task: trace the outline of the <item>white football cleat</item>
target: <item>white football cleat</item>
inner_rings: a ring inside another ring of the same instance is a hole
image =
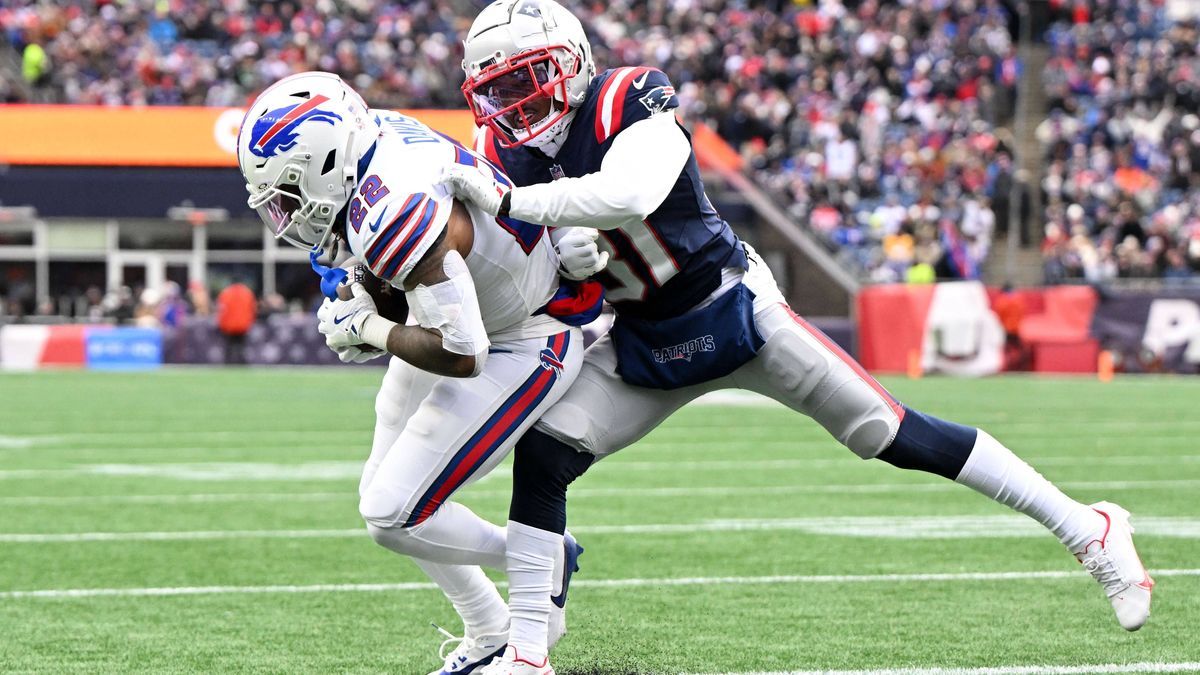
[[[564,565],[559,576],[559,594],[551,596],[551,610],[548,622],[548,649],[553,650],[556,645],[567,632],[565,612],[570,581],[574,573],[579,571],[578,559],[585,550],[568,531],[564,535]]]
[[[1128,631],[1136,631],[1145,623],[1150,613],[1151,595],[1154,583],[1139,557],[1132,540],[1134,530],[1129,521],[1130,513],[1123,508],[1108,502],[1099,502],[1090,507],[1105,518],[1106,528],[1101,537],[1088,543],[1084,550],[1075,553],[1076,558],[1104,588],[1121,626]]]
[[[507,646],[502,655],[477,672],[477,675],[555,675],[555,671],[549,662],[548,657],[543,657],[539,663],[522,658],[513,646]]]
[[[433,671],[428,675],[464,675],[481,672],[481,668],[494,661],[504,650],[508,637],[507,633],[481,635],[475,638],[467,637],[458,638],[438,626],[437,630],[447,637],[439,650],[439,657],[445,662],[440,670]],[[444,653],[447,647],[457,642],[456,647],[448,654]]]

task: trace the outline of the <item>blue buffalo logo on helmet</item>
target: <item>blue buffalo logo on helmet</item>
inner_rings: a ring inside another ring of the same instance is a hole
[[[342,117],[336,113],[318,109],[321,104],[330,100],[327,96],[317,95],[302,103],[269,111],[256,120],[252,128],[249,149],[257,157],[268,158],[289,150],[296,145],[298,138],[298,126],[307,121],[325,122],[334,125],[335,121],[341,121]]]

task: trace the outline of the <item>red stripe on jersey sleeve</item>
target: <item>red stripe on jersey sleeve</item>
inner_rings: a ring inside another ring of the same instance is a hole
[[[632,83],[644,74],[649,72],[650,68],[646,67],[639,67],[629,76],[622,82],[613,99],[613,108],[610,127],[611,132],[610,136],[615,135],[621,128],[621,124],[625,103],[625,98]]]
[[[596,109],[595,126],[595,133],[598,143],[602,143],[608,138],[602,121],[604,116],[605,108],[605,99],[608,92],[611,88],[616,80],[621,79],[622,74],[634,69],[627,67],[621,67],[613,70],[611,74],[597,94],[597,98],[598,104]],[[616,103],[615,98],[613,103]]]

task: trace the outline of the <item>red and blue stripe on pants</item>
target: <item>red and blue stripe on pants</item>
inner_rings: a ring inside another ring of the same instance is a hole
[[[495,411],[453,456],[442,471],[416,503],[403,527],[413,527],[427,519],[491,457],[538,407],[549,393],[560,376],[570,340],[570,332],[563,332],[549,338],[541,353],[538,367]]]

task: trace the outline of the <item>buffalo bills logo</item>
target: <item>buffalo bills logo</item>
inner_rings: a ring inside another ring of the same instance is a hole
[[[663,86],[658,86],[652,89],[639,99],[642,104],[652,115],[663,111],[667,109],[676,92],[673,86],[665,85]]]
[[[291,149],[296,145],[298,138],[298,126],[307,121],[319,121],[333,125],[342,120],[341,116],[333,112],[317,109],[320,104],[330,101],[327,96],[317,95],[302,103],[269,111],[256,120],[252,128],[249,148],[252,154],[264,158],[268,158]]]
[[[551,349],[545,348],[540,352],[541,365],[544,370],[552,370],[561,375],[564,365]]]

